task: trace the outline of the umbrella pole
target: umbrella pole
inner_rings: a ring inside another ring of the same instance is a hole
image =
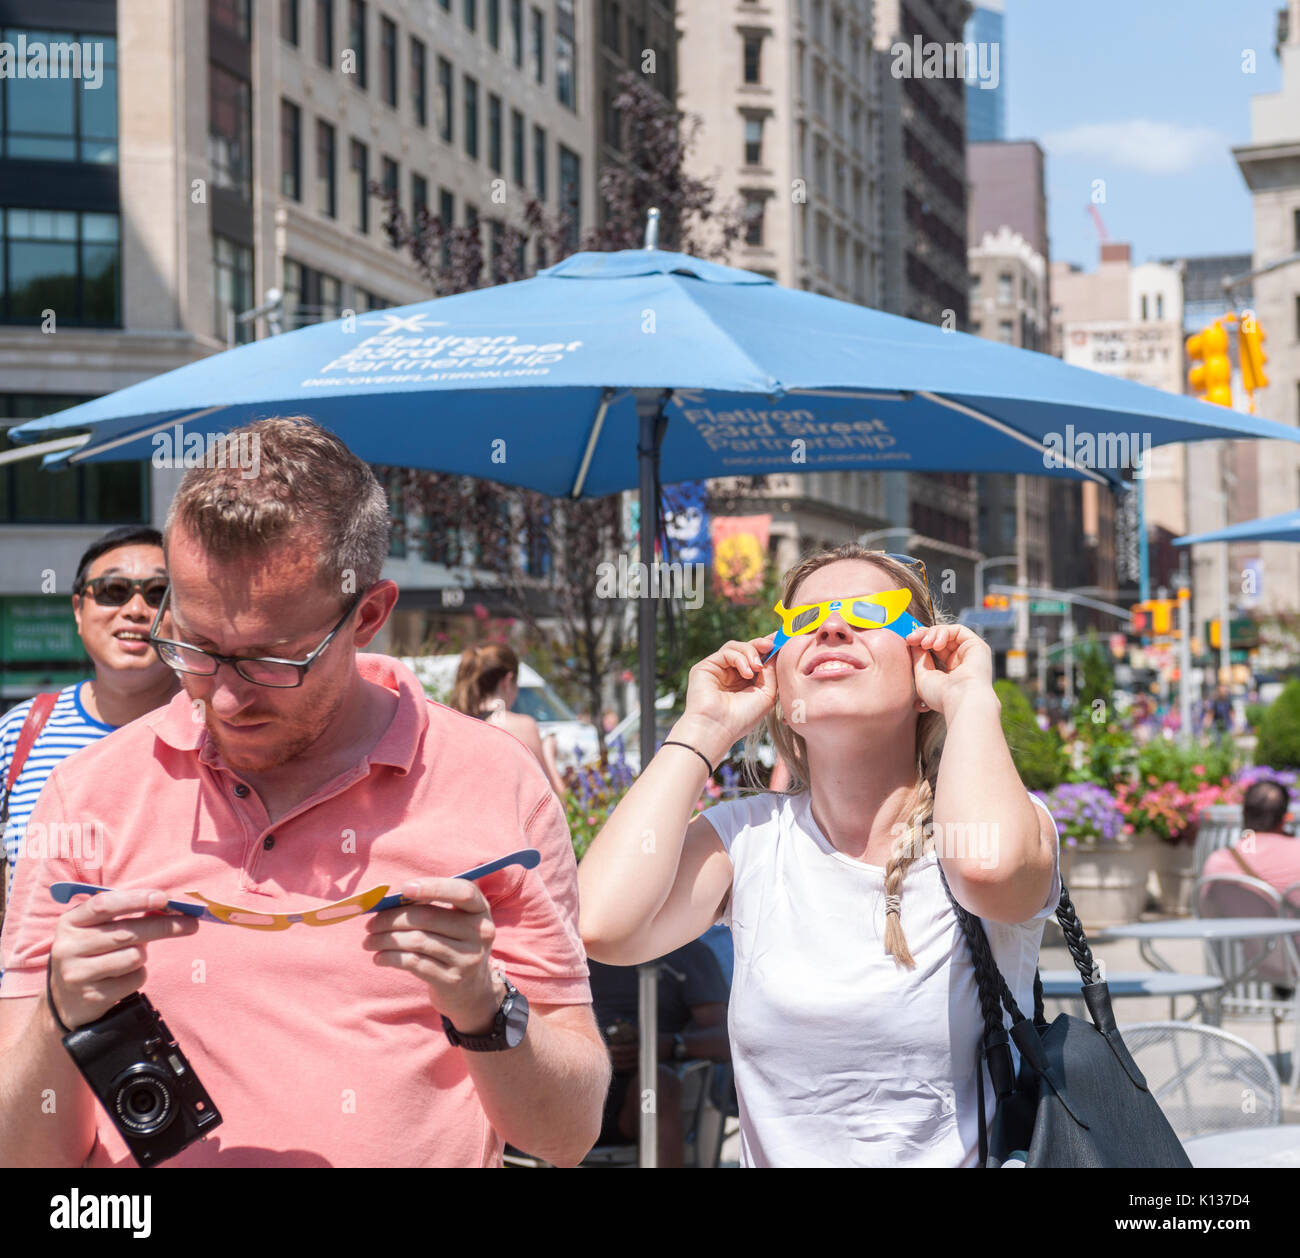
[[[651,581],[657,514],[655,490],[659,427],[662,419],[662,401],[658,392],[636,391],[639,426],[638,455],[640,519],[639,527],[641,578],[638,588],[638,676],[640,711],[640,761],[643,771],[649,764],[655,750],[656,648],[657,606],[650,593],[657,586]],[[641,1096],[639,1138],[639,1167],[657,1169],[657,957],[638,967],[639,999],[639,1065]]]

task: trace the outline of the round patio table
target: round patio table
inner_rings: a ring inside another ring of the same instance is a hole
[[[1174,1014],[1174,998],[1184,995],[1193,997],[1196,1006],[1188,1018],[1193,1017],[1199,1012],[1205,1019],[1211,1016],[1203,998],[1219,991],[1225,986],[1223,979],[1209,975],[1157,972],[1108,972],[1105,978],[1112,998],[1139,997],[1169,997],[1171,1020]],[[1076,969],[1066,970],[1040,971],[1045,999],[1083,1001],[1080,978]]]
[[[1129,924],[1098,929],[1089,938],[1099,943],[1123,939],[1137,939],[1140,954],[1154,969],[1169,973],[1176,972],[1174,967],[1160,957],[1154,946],[1157,941],[1186,939],[1208,941],[1222,939],[1240,940],[1277,938],[1285,941],[1300,934],[1300,919],[1242,917],[1238,918],[1193,918]],[[1242,973],[1224,976],[1224,984],[1229,987],[1249,979],[1251,971],[1259,964],[1257,960]]]
[[[1195,1168],[1300,1168],[1300,1124],[1287,1124],[1222,1132],[1183,1141],[1184,1149]]]

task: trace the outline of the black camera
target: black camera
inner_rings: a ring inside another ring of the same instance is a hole
[[[153,1166],[173,1156],[220,1125],[221,1116],[168,1029],[143,992],[129,995],[102,1017],[67,1034],[62,1041],[92,1091],[115,1124],[141,1168]]]

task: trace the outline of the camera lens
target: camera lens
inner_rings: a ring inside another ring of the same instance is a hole
[[[175,1117],[175,1106],[173,1092],[165,1075],[155,1067],[140,1065],[125,1072],[115,1080],[110,1090],[109,1107],[125,1131],[134,1136],[151,1136],[165,1129]]]

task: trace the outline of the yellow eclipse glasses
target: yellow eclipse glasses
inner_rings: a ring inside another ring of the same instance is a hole
[[[900,588],[873,594],[834,599],[787,608],[779,601],[773,609],[782,620],[782,628],[775,636],[773,649],[763,662],[770,660],[785,643],[795,637],[814,632],[834,613],[839,613],[846,623],[859,628],[890,628],[904,638],[920,625],[906,610],[914,596],[909,588]]]

